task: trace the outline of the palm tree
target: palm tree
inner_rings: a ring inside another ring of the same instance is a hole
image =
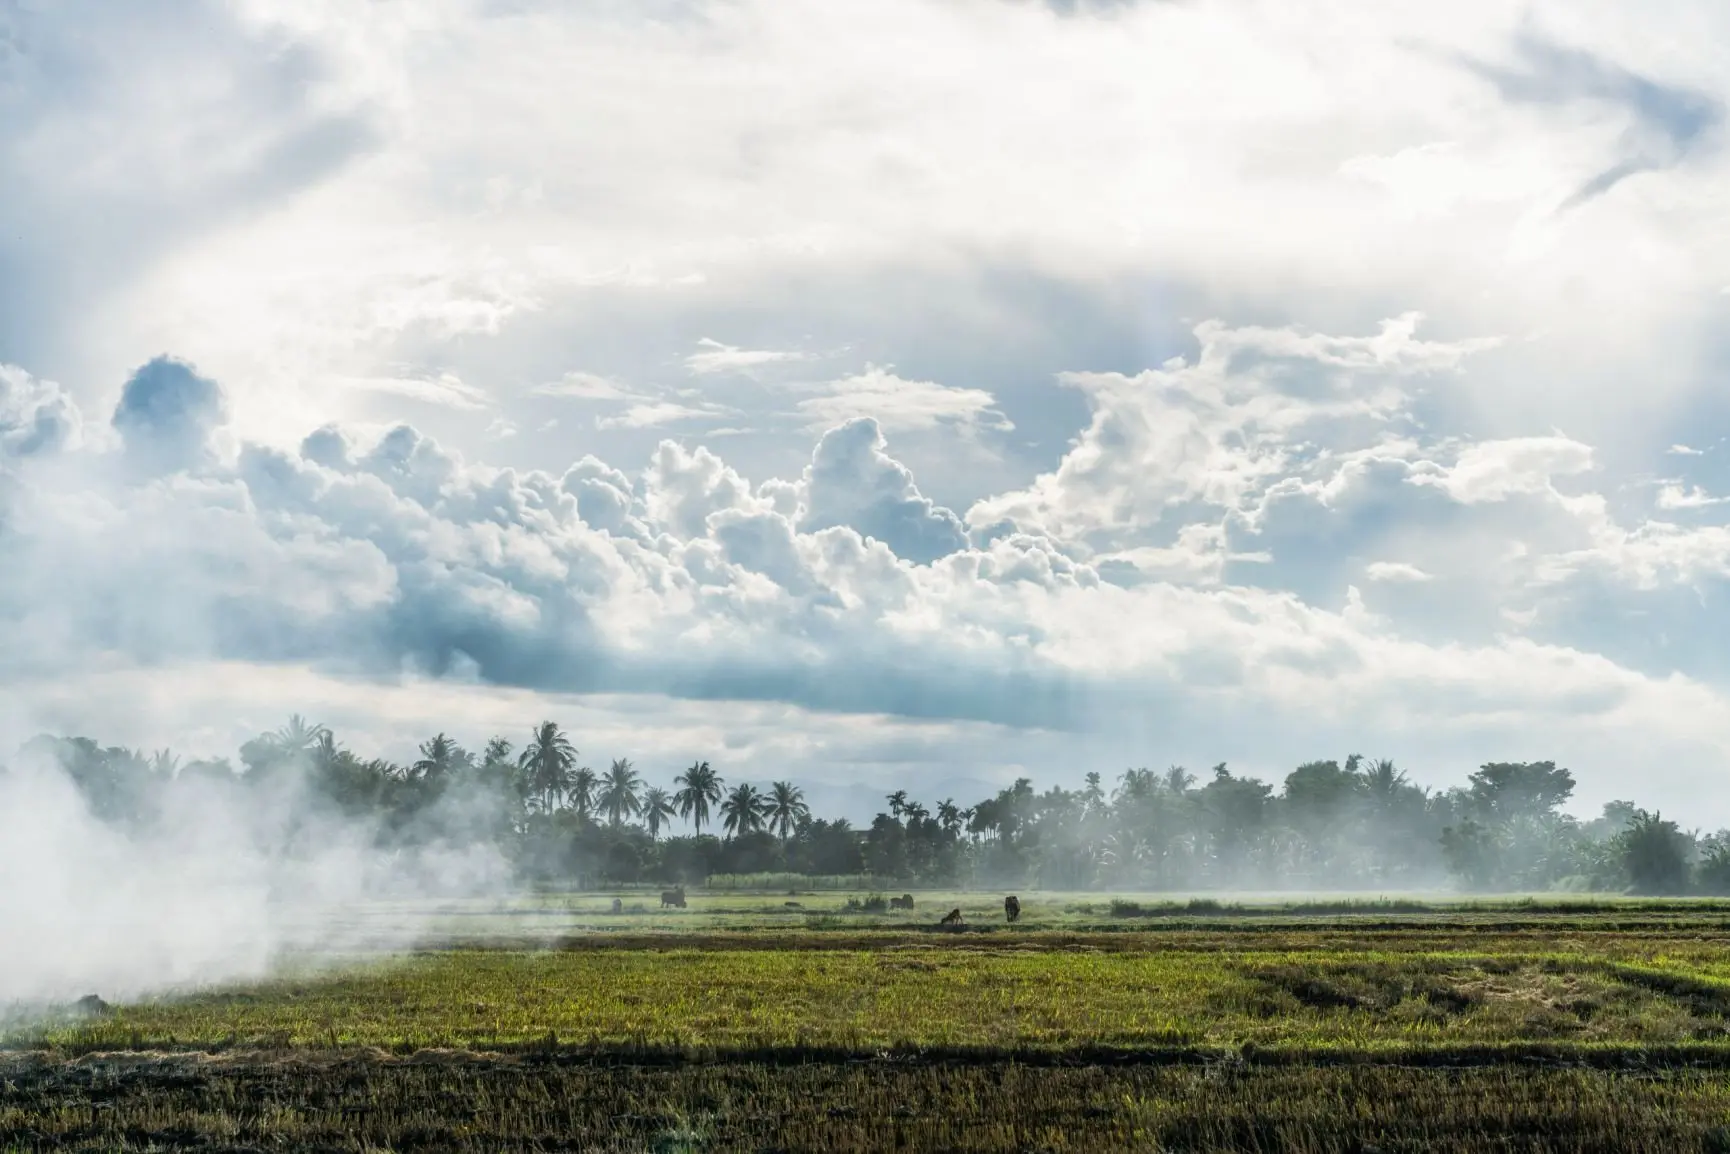
[[[1193,785],[1195,781],[1195,776],[1182,766],[1172,765],[1163,776],[1163,782],[1166,788],[1172,793],[1179,796],[1185,795]]]
[[[149,767],[152,773],[161,778],[171,778],[177,775],[180,765],[180,759],[168,747],[155,752],[148,760]]]
[[[907,805],[907,794],[905,790],[898,790],[886,797],[892,816],[899,819]]]
[[[953,799],[949,798],[937,803],[937,814],[940,825],[947,833],[954,834],[959,830],[962,824],[962,815]]]
[[[309,723],[301,714],[292,714],[287,724],[277,730],[271,737],[281,756],[292,757],[310,751],[328,730],[322,725]]]
[[[461,749],[454,740],[442,732],[419,746],[421,758],[412,765],[411,770],[415,779],[432,784],[442,781],[457,768],[464,755]]]
[[[641,782],[628,759],[616,759],[601,781],[598,801],[600,809],[608,815],[610,826],[617,827],[625,816],[637,816],[641,810],[638,792]]]
[[[676,815],[676,811],[673,799],[665,790],[658,787],[651,787],[645,793],[641,801],[641,815],[648,829],[652,840],[656,838],[662,825],[669,824]]]
[[[802,790],[785,781],[773,782],[766,804],[766,814],[770,828],[784,841],[790,838],[793,830],[801,820],[810,818],[810,810],[803,798]]]
[[[579,767],[572,771],[566,793],[569,806],[581,817],[589,818],[595,809],[595,793],[598,782],[597,777],[589,767]]]
[[[680,815],[692,819],[696,833],[700,835],[702,825],[709,820],[711,805],[719,801],[724,781],[704,761],[696,763],[681,775],[675,777],[674,783],[681,787],[674,796]]]
[[[526,792],[538,797],[543,812],[551,812],[558,800],[563,797],[572,784],[572,770],[577,752],[555,722],[547,721],[534,729],[532,738],[519,757],[519,767],[523,771]]]
[[[756,788],[748,783],[741,783],[730,792],[721,806],[724,827],[732,837],[762,829],[766,801]]]
[[[1369,794],[1384,804],[1391,800],[1399,791],[1408,785],[1407,775],[1396,768],[1394,762],[1388,759],[1380,759],[1372,764],[1364,776],[1364,787]]]

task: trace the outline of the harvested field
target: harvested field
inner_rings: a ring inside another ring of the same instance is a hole
[[[1098,1148],[1367,1150],[1474,1149],[1502,1134],[1501,1150],[1730,1149],[1730,917],[1721,908],[1618,905],[1593,912],[1503,910],[1203,918],[1151,928],[1141,916],[1093,929],[1041,926],[939,935],[884,918],[829,930],[763,920],[718,931],[568,933],[527,943],[490,937],[403,956],[295,959],[274,979],[12,1021],[6,1028],[0,1141],[14,1146],[112,1148],[546,1149],[913,1148],[1016,1149]]]

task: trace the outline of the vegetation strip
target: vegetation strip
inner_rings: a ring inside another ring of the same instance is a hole
[[[1730,1043],[1652,1047],[1523,1043],[1458,1046],[1315,1047],[1311,1046],[1138,1048],[1078,1046],[1063,1049],[895,1046],[868,1051],[837,1047],[675,1047],[567,1044],[555,1039],[482,1050],[368,1047],[336,1048],[297,1047],[260,1049],[244,1047],[69,1051],[15,1051],[0,1055],[0,1078],[28,1077],[57,1069],[87,1068],[115,1072],[200,1068],[209,1063],[237,1067],[318,1068],[335,1064],[386,1065],[417,1064],[464,1065],[480,1068],[528,1065],[658,1068],[697,1066],[1019,1066],[1040,1068],[1193,1066],[1214,1068],[1375,1067],[1426,1069],[1483,1069],[1501,1067],[1575,1068],[1607,1071],[1730,1070]]]

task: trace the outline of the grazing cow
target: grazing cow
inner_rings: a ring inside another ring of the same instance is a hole
[[[1005,898],[1004,905],[1007,922],[1013,924],[1018,920],[1021,910],[1017,896],[1011,895]]]
[[[618,914],[622,912],[622,899],[615,897],[612,901],[611,906],[613,914]]]
[[[912,910],[914,907],[914,901],[912,895],[908,894],[904,894],[899,897],[891,897],[889,901],[889,905],[891,909],[901,909]]]
[[[788,901],[784,903],[784,907],[791,909],[802,909],[802,904],[796,901]]]
[[[953,909],[940,920],[940,925],[947,926],[964,924],[964,919],[961,911],[958,907]]]
[[[687,904],[684,890],[682,886],[673,890],[661,891],[661,908],[672,906],[683,909]]]

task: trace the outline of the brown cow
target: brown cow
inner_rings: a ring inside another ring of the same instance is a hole
[[[1004,905],[1007,922],[1013,924],[1018,920],[1021,910],[1017,896],[1011,895],[1005,898]]]
[[[683,885],[673,890],[661,891],[661,905],[663,909],[669,906],[674,906],[681,909],[686,908],[686,899]]]
[[[904,894],[899,897],[890,897],[888,906],[892,909],[901,909],[912,910],[914,907],[914,900],[911,894]]]
[[[958,907],[953,909],[940,920],[940,925],[947,926],[964,924],[964,919],[961,911]]]

